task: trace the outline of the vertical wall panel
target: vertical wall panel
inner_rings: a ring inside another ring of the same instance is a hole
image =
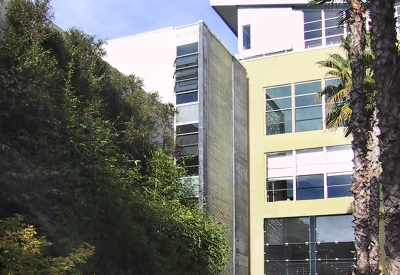
[[[212,215],[226,227],[229,244],[232,249],[228,266],[221,274],[248,274],[248,236],[247,232],[248,224],[248,196],[247,133],[247,85],[245,72],[243,68],[205,26],[201,24],[203,41],[200,46],[200,72],[202,83],[200,83],[200,126],[203,143],[200,148],[203,152],[202,160],[203,166],[201,175],[203,180],[204,190],[204,201],[207,206],[208,214]]]

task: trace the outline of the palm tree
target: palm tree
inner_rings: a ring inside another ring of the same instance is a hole
[[[378,159],[379,155],[379,149],[377,141],[377,136],[380,130],[376,127],[375,110],[373,102],[375,91],[372,68],[373,56],[369,44],[369,38],[366,39],[366,47],[363,53],[364,65],[363,88],[364,104],[361,110],[367,122],[360,131],[360,125],[355,126],[356,122],[351,119],[359,119],[352,110],[354,103],[350,97],[354,92],[353,79],[350,58],[351,49],[350,36],[342,40],[342,49],[346,52],[347,58],[340,54],[333,54],[329,56],[327,60],[317,62],[320,66],[328,69],[326,75],[330,77],[335,77],[339,78],[340,82],[338,86],[329,85],[317,95],[320,97],[324,94],[327,99],[326,101],[329,108],[326,119],[326,126],[331,129],[336,129],[340,126],[345,126],[345,135],[353,134],[354,139],[362,134],[366,140],[358,141],[358,150],[362,149],[361,153],[355,151],[354,166],[354,171],[352,189],[354,197],[353,206],[357,256],[358,261],[355,270],[355,274],[379,274],[379,201],[379,183],[380,167]],[[353,139],[353,149],[356,143]]]
[[[389,0],[385,1],[377,0],[370,0],[371,34],[371,45],[375,56],[374,75],[376,90],[376,98],[377,116],[379,121],[380,135],[380,159],[382,167],[382,173],[381,177],[384,219],[385,237],[385,242],[384,246],[386,254],[387,264],[387,274],[400,274],[400,173],[400,118],[399,114],[400,98],[399,92],[400,88],[399,57],[397,46],[396,20],[393,16],[395,12],[394,6],[395,0]]]

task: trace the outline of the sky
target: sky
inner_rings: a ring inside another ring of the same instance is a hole
[[[233,33],[225,24],[216,12],[210,6],[210,0],[52,0],[51,3],[55,18],[55,23],[61,28],[65,30],[75,27],[99,39],[106,40],[118,38],[171,27],[177,27],[197,22],[203,20],[211,30],[233,54],[237,53],[237,39]]]

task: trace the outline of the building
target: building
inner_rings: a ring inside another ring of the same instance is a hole
[[[192,25],[176,28],[170,28],[109,41],[105,49],[108,53],[105,60],[125,74],[134,74],[144,79],[145,90],[158,91],[164,101],[174,103],[179,112],[176,118],[176,138],[183,145],[181,156],[192,155],[191,159],[185,163],[193,183],[199,187],[198,197],[200,205],[209,214],[213,216],[228,229],[227,236],[232,251],[229,264],[223,274],[247,274],[248,266],[248,168],[247,81],[245,69],[238,61],[221,43],[202,21]]]
[[[351,140],[345,138],[342,129],[335,132],[327,130],[324,125],[326,108],[324,100],[316,100],[315,95],[327,85],[336,85],[338,80],[325,76],[325,71],[317,66],[316,62],[327,59],[328,55],[339,51],[340,37],[346,34],[344,28],[338,26],[337,13],[344,8],[339,5],[329,9],[310,7],[307,0],[211,0],[211,5],[220,16],[238,37],[238,57],[247,72],[249,83],[249,218],[250,275],[270,274],[277,275],[289,274],[306,275],[351,274],[355,255],[354,250],[352,220],[352,195],[349,191],[351,180],[353,154],[350,145]]]

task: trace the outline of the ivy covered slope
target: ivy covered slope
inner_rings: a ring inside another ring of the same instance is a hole
[[[143,91],[141,80],[131,75],[127,77],[111,67],[103,59],[102,42],[76,29],[62,32],[52,27],[49,0],[10,0],[6,7],[6,21],[9,27],[0,36],[0,220],[0,270],[0,274],[45,274],[49,268],[59,268],[65,261],[72,267],[56,274],[216,274],[224,268],[229,251],[222,226],[200,212],[197,203],[184,198],[188,186],[180,179],[186,172],[174,164],[173,119],[175,109],[170,105],[162,104],[157,94]],[[38,246],[28,258],[21,248],[25,242],[36,242]],[[9,235],[24,236],[24,232],[30,232],[27,240],[19,237],[13,238],[15,249],[10,249]],[[13,261],[20,263],[13,272]]]

